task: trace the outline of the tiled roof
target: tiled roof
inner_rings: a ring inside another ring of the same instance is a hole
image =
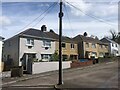
[[[82,35],[79,35],[73,38],[73,39],[78,42],[81,41],[94,43],[105,44],[107,43],[104,43],[97,39],[95,39],[91,37],[87,37]]]
[[[59,38],[59,35],[54,32],[55,31],[49,32],[51,31],[47,32],[49,31],[44,32],[40,30],[31,28],[29,29],[28,29],[24,31],[19,34],[21,36],[28,35],[32,36],[45,38],[57,40],[58,42]],[[66,36],[63,36],[62,39],[63,42],[74,42],[72,39]]]
[[[114,43],[118,44],[116,42],[108,38],[104,38],[99,41],[101,41],[107,43]]]

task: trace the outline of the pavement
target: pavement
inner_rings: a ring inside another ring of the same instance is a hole
[[[77,68],[67,69],[62,72],[64,72],[63,75],[64,84],[62,85],[57,85],[58,79],[58,71],[49,72],[35,75],[24,75],[24,77],[10,78],[4,78],[3,81],[2,85],[3,89],[1,90],[8,90],[9,87],[9,90],[28,90],[26,89],[33,90],[56,90],[54,89],[61,90],[61,89],[68,90],[72,90],[74,89],[79,90],[80,88],[84,90],[85,90],[86,87],[87,89],[91,88],[96,90],[96,88],[101,88],[103,90],[105,88],[111,88],[115,90],[118,88],[118,62],[108,62],[110,63],[105,63],[92,65],[90,66]]]
[[[33,75],[30,75],[30,74],[24,74],[23,77],[5,77],[5,78],[2,78],[2,84],[0,86],[9,85],[9,84],[13,84],[13,83],[20,82],[20,81],[25,81],[30,79],[38,78],[42,76],[47,76],[58,73],[58,71],[50,71],[50,72],[40,73],[40,74],[33,74]],[[86,67],[70,68],[70,69],[65,69],[63,70],[64,72],[74,71],[75,70],[81,69],[81,70],[87,68],[98,66],[99,64],[95,64],[90,66],[85,66]],[[113,62],[109,62],[108,65],[109,63],[113,63]],[[107,64],[107,63],[106,63]]]

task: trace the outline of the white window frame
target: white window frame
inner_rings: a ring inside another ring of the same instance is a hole
[[[43,47],[51,47],[51,41],[43,40]]]
[[[29,46],[34,46],[34,39],[27,38],[26,41],[26,45]],[[30,40],[29,42],[28,44],[28,40]]]
[[[89,43],[86,43],[86,48],[89,48]]]
[[[49,55],[51,54],[42,54],[41,58],[44,62],[45,59],[45,61],[49,61],[51,56]]]
[[[75,47],[75,46],[72,42],[71,44],[71,49],[74,49]]]
[[[92,42],[92,48],[96,48],[96,44],[93,44]]]

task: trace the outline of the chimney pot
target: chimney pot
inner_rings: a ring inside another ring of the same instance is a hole
[[[41,30],[42,31],[44,32],[48,30],[47,29],[46,25],[42,25]]]

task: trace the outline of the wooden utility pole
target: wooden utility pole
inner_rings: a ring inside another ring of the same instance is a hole
[[[59,19],[59,81],[58,85],[64,84],[63,83],[63,77],[62,64],[62,19],[63,15],[62,8],[63,3],[62,0],[60,0],[60,6]]]

